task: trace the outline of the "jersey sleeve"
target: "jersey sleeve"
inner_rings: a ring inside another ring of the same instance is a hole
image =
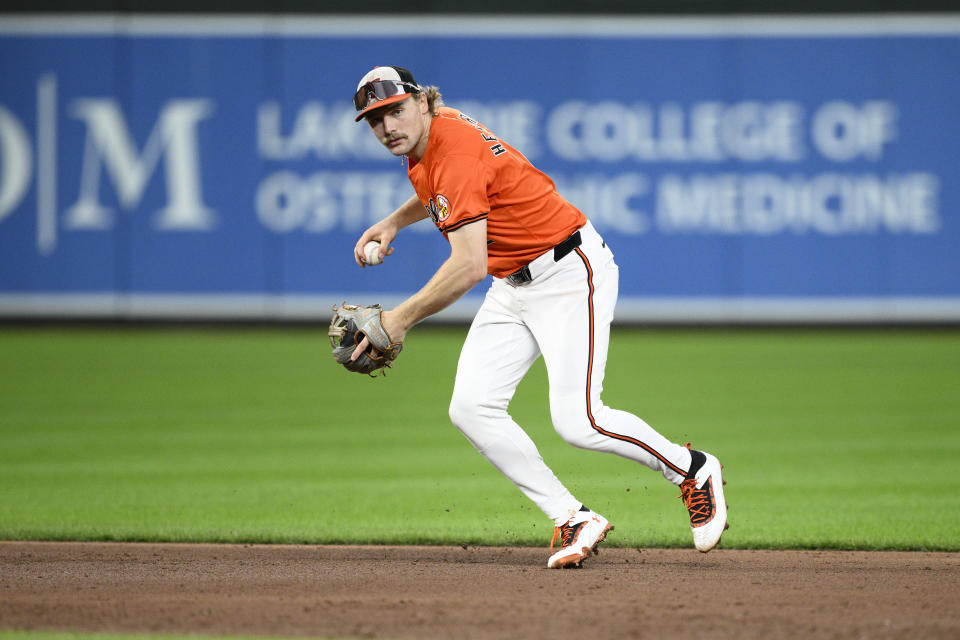
[[[490,169],[474,156],[457,154],[449,156],[437,167],[433,182],[434,192],[432,198],[436,211],[435,219],[438,227],[444,233],[450,232],[469,224],[486,218],[490,211],[488,188],[491,180]]]

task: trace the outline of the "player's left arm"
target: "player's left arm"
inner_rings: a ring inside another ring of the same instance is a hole
[[[402,342],[410,328],[419,322],[451,305],[483,279],[487,273],[487,224],[484,218],[451,232],[447,235],[451,248],[451,254],[422,289],[393,309],[383,311],[381,318],[382,326],[394,342]],[[365,338],[353,353],[356,358],[367,347]]]

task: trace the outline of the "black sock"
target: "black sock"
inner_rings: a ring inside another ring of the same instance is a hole
[[[690,468],[685,477],[685,479],[690,479],[694,478],[696,474],[705,463],[706,458],[703,452],[690,449],[691,459],[691,463]]]

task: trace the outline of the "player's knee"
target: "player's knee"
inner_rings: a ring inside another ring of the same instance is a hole
[[[596,436],[587,408],[583,402],[566,399],[551,401],[551,416],[555,430],[565,441],[574,446],[587,449],[592,448],[592,442]]]
[[[451,400],[448,410],[449,417],[452,423],[459,428],[466,423],[467,418],[470,414],[470,410],[462,400],[455,395]]]
[[[461,430],[469,429],[470,425],[489,422],[502,417],[506,412],[506,407],[499,404],[467,387],[456,387],[452,396],[448,411],[451,422]]]
[[[460,429],[463,430],[476,421],[481,412],[481,401],[467,390],[455,389],[448,410],[449,417],[452,423]]]

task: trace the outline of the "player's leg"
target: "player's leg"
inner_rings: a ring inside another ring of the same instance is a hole
[[[609,332],[617,296],[618,270],[611,253],[595,233],[584,231],[584,244],[549,271],[543,282],[535,281],[526,293],[526,307],[530,310],[528,322],[543,352],[549,378],[551,415],[556,429],[565,440],[578,447],[613,453],[639,462],[661,473],[678,486],[690,467],[691,453],[683,446],[670,441],[637,416],[605,406],[601,398],[609,341]]]
[[[682,487],[697,548],[704,552],[716,545],[726,525],[726,512],[719,462],[711,455],[693,451],[666,438],[633,413],[608,408],[601,400],[604,372],[609,346],[609,330],[617,297],[618,273],[612,254],[592,228],[583,230],[584,243],[539,281],[524,292],[526,308],[532,310],[525,318],[542,350],[549,375],[551,412],[555,428],[564,439],[577,447],[613,453],[640,463],[663,474],[666,479]]]
[[[512,289],[501,283],[492,287],[471,326],[461,351],[450,409],[450,419],[477,449],[558,525],[569,520],[571,510],[576,511],[582,506],[560,482],[544,462],[534,443],[509,414],[507,409],[519,382],[539,355],[538,346],[527,328],[518,320],[514,311],[516,300]]]

